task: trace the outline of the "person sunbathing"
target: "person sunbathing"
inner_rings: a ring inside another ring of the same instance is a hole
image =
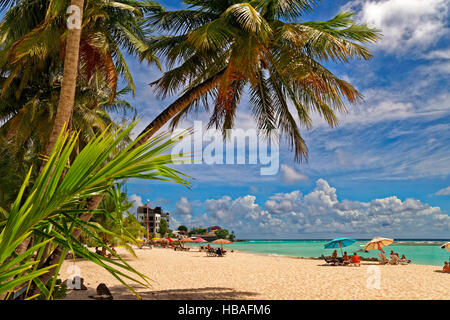
[[[331,257],[333,262],[337,262],[338,261],[337,257],[338,253],[337,255],[337,250],[333,250],[335,251],[333,252]]]
[[[344,252],[343,261],[344,265],[346,265],[350,264],[350,258],[347,254],[347,252]]]
[[[448,273],[450,273],[450,266],[449,262],[445,261],[444,263],[443,272]]]
[[[360,259],[356,252],[354,252],[354,254],[352,256],[352,264],[357,265],[359,266],[360,264]]]
[[[405,262],[409,263],[412,261],[407,259],[406,260],[405,254],[403,254],[400,260],[401,262]]]
[[[395,255],[398,257],[399,257],[399,254],[394,252],[395,251],[391,250],[390,255],[390,256]]]

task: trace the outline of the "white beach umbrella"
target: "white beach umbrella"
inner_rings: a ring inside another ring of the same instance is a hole
[[[394,241],[394,239],[378,237],[375,237],[364,246],[364,249],[367,250],[378,250],[383,251],[382,248],[387,246],[393,243]]]
[[[442,245],[441,248],[444,249],[444,248],[448,251],[450,251],[450,242],[447,243]]]

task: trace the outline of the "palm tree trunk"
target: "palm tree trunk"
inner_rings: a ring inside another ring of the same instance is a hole
[[[45,150],[45,154],[50,154],[54,147],[64,125],[66,124],[66,130],[72,115],[75,97],[77,74],[78,76],[79,47],[81,35],[81,27],[69,27],[66,41],[66,45],[63,77],[61,89],[58,106],[51,134]],[[83,14],[84,0],[71,0],[71,6],[75,6],[79,8],[80,12],[80,16],[75,18],[82,19]]]
[[[208,92],[219,84],[221,76],[224,74],[225,70],[223,70],[210,78],[189,90],[170,105],[161,113],[140,133],[139,137],[143,138],[134,146],[137,147],[144,143],[155,133],[160,129],[173,117],[177,114],[182,111],[198,98]]]
[[[68,32],[66,40],[66,45],[63,77],[59,100],[58,106],[51,134],[45,147],[44,154],[49,155],[52,151],[63,128],[66,124],[65,130],[69,130],[72,113],[74,104],[76,87],[76,81],[78,73],[79,46],[81,35],[81,25],[79,28],[75,27],[68,28]],[[75,6],[79,8],[80,15],[75,19],[82,19],[83,14],[84,0],[71,0],[71,6]],[[18,254],[24,253],[23,248],[26,248],[26,244],[20,246]],[[44,166],[45,161],[41,166],[41,171]]]
[[[76,83],[78,74],[79,48],[81,36],[82,22],[84,4],[84,0],[71,0],[71,7],[77,8],[77,12],[68,19],[75,19],[67,23],[68,29],[65,52],[64,69],[62,82],[58,106],[55,118],[50,136],[44,151],[47,156],[51,153],[64,126],[65,130],[69,130],[74,105],[76,88]],[[57,248],[48,258],[45,264],[51,265],[51,262],[58,261],[62,253],[61,248]],[[31,292],[35,292],[37,288],[32,288]],[[46,284],[52,275],[43,283]],[[48,273],[43,275],[48,276]]]
[[[221,77],[224,72],[224,70],[189,90],[170,105],[160,114],[143,130],[139,136],[143,138],[133,147],[133,149],[149,140],[153,134],[166,124],[171,118],[186,108],[198,98],[218,85]],[[44,266],[49,266],[58,262],[64,249],[59,245],[45,262]],[[91,198],[84,209],[91,210],[96,210],[104,196],[105,195],[101,194]],[[55,268],[53,268],[39,278],[44,285],[53,277]],[[88,222],[92,216],[92,213],[84,213],[78,217],[83,221]],[[75,229],[72,234],[73,238],[78,238],[81,233],[81,229]],[[28,296],[31,296],[39,292],[35,286],[29,290]]]

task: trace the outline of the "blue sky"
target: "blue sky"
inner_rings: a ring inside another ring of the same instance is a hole
[[[382,29],[383,39],[371,47],[374,58],[370,61],[353,61],[347,65],[326,64],[334,73],[353,84],[366,97],[362,103],[348,106],[349,113],[339,115],[340,128],[329,128],[317,115],[313,116],[314,126],[312,130],[301,129],[309,149],[309,162],[295,163],[293,154],[283,142],[280,146],[280,172],[274,176],[260,176],[258,165],[183,165],[178,169],[195,178],[190,190],[178,185],[133,180],[127,183],[128,196],[138,205],[150,198],[152,206],[159,205],[172,214],[171,228],[183,223],[189,227],[217,224],[236,232],[238,238],[327,238],[344,235],[358,237],[382,236],[418,238],[450,238],[450,91],[450,51],[449,0],[355,0],[351,1],[323,1],[312,14],[305,16],[304,21],[331,19],[338,11],[349,10],[356,12],[356,21],[368,23]],[[142,118],[139,128],[144,127],[177,96],[159,100],[148,84],[158,78],[160,73],[155,67],[130,62],[136,85],[136,96],[129,99]],[[238,110],[237,127],[247,128],[255,127],[247,104],[248,98],[244,96]],[[188,128],[194,119],[207,120],[207,114],[202,113],[186,120],[183,126]],[[161,1],[168,11],[182,5],[177,1]]]

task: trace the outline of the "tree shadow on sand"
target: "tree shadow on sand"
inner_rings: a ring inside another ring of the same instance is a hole
[[[190,288],[177,289],[157,290],[144,289],[140,286],[131,285],[132,288],[137,291],[143,300],[220,300],[249,299],[258,295],[258,293],[245,291],[240,291],[232,288],[218,287]],[[128,299],[136,299],[136,296],[125,287],[120,285],[110,286],[109,288],[115,300]]]

